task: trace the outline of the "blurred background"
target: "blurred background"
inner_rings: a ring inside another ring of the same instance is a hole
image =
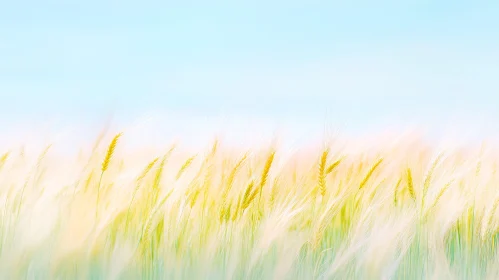
[[[48,0],[44,1],[3,1],[0,5],[0,130],[3,142],[20,137],[32,141],[36,131],[42,135],[64,131],[83,141],[94,138],[110,118],[117,129],[133,127],[140,139],[160,142],[177,137],[195,145],[221,135],[236,145],[279,136],[299,142],[317,138],[329,133],[362,134],[419,127],[432,136],[451,131],[459,139],[477,139],[499,133],[499,16],[498,1],[306,1],[118,1],[94,0],[75,2]]]

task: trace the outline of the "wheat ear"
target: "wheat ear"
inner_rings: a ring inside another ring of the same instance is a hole
[[[275,155],[275,151],[272,151],[267,158],[266,164],[265,165],[261,176],[259,188],[255,189],[255,194],[256,196],[256,192],[260,192],[259,195],[259,201],[261,201],[262,194],[263,192],[263,188],[265,185],[267,181],[270,170],[271,167],[274,160]]]
[[[194,156],[189,157],[184,163],[181,167],[176,176],[176,180],[179,180],[182,175],[192,163],[196,157],[196,155],[192,155]]]
[[[329,149],[325,149],[322,154],[319,166],[319,177],[318,184],[321,196],[324,197],[326,194],[326,168],[327,158],[329,153]]]
[[[408,167],[406,172],[407,178],[407,184],[408,190],[410,195],[413,200],[416,200],[416,196],[414,187],[412,175],[410,167],[409,169]]]
[[[382,162],[383,160],[383,158],[380,158],[370,169],[369,171],[361,182],[359,188],[360,189],[362,189],[366,184],[372,175]]]
[[[5,153],[0,157],[0,169],[3,168],[4,165],[8,158],[10,154],[10,151]]]

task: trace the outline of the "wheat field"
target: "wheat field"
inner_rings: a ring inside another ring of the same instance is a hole
[[[498,151],[492,142],[451,148],[435,145],[418,138],[384,139],[363,145],[353,141],[346,143],[329,139],[322,144],[286,152],[276,144],[240,149],[224,146],[223,141],[214,141],[206,148],[193,153],[182,148],[182,143],[166,143],[162,149],[122,149],[120,143],[128,134],[117,133],[112,135],[101,135],[73,158],[57,153],[49,142],[42,150],[30,153],[24,148],[0,147],[4,150],[0,158],[0,259],[0,275],[2,279],[499,279],[498,238],[499,178],[497,172]]]

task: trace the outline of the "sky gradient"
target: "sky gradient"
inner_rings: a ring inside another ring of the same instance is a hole
[[[42,1],[4,1],[0,6],[0,128],[7,128],[15,122],[32,123],[53,119],[67,122],[100,123],[112,112],[117,122],[131,122],[146,112],[170,123],[177,123],[176,130],[186,127],[194,131],[219,127],[247,132],[250,124],[270,132],[277,127],[284,127],[307,135],[321,130],[325,123],[347,131],[361,131],[389,125],[405,126],[415,124],[444,127],[455,122],[474,129],[485,127],[488,132],[499,132],[499,32],[499,1],[491,1],[237,1],[76,1]]]

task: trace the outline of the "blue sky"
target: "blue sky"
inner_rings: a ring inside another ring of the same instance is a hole
[[[285,124],[289,127],[320,127],[325,121],[352,130],[362,130],[377,124],[442,123],[453,118],[498,120],[499,88],[499,2],[495,1],[297,1],[78,1],[3,1],[0,5],[0,108],[1,125],[14,120],[27,122],[55,117],[81,121],[99,121],[112,111],[119,120],[129,120],[150,111],[196,123],[202,117],[259,119],[259,123]]]

